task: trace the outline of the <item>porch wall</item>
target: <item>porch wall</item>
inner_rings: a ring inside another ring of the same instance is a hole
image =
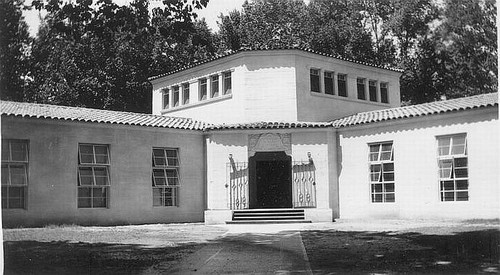
[[[336,165],[329,165],[329,161],[336,152],[332,151],[336,149],[334,136],[330,129],[319,131],[301,131],[297,130],[281,131],[267,131],[227,132],[213,132],[208,135],[206,139],[207,155],[207,211],[205,211],[205,219],[206,223],[223,223],[231,218],[231,210],[228,202],[229,190],[225,185],[229,185],[227,177],[227,164],[229,161],[229,154],[232,154],[234,162],[248,162],[249,155],[248,151],[249,135],[253,134],[272,133],[291,133],[291,155],[293,160],[307,162],[308,160],[308,153],[310,152],[316,168],[316,208],[310,208],[306,209],[306,218],[315,221],[332,221],[334,213],[338,213],[338,204],[332,204],[332,200],[336,201],[336,175],[336,170],[331,168]],[[332,210],[332,205],[337,208]]]

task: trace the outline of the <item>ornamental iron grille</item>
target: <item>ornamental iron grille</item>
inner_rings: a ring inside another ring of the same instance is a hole
[[[225,186],[228,190],[229,196],[229,208],[233,210],[242,209],[249,209],[248,197],[249,198],[248,162],[236,162],[231,158],[229,163],[227,163],[227,176],[228,180]]]
[[[309,160],[310,161],[293,161],[292,171],[293,175],[293,203],[294,207],[299,208],[303,208],[316,207],[316,196],[315,167],[313,161]]]

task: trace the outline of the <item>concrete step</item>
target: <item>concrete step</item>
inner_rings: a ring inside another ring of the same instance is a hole
[[[311,221],[310,220],[306,220],[303,219],[299,220],[240,220],[226,221],[226,224],[275,224],[294,223],[311,223]]]
[[[233,211],[232,221],[227,223],[284,223],[305,222],[305,215],[303,209],[246,209],[242,210],[237,210]]]

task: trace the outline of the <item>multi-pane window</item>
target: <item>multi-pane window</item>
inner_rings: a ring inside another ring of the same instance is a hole
[[[110,182],[109,175],[109,149],[108,145],[90,144],[79,144],[79,155],[78,180],[78,208],[104,208],[108,207]]]
[[[347,97],[347,75],[343,74],[338,74],[337,77],[338,91],[338,95],[340,96]]]
[[[214,75],[212,76],[211,77],[211,98],[217,97],[219,94],[219,77],[218,75]]]
[[[318,69],[310,69],[310,87],[312,92],[320,92],[320,70]]]
[[[162,91],[163,95],[163,109],[168,109],[170,105],[170,92],[168,88],[164,88]]]
[[[358,99],[365,100],[366,100],[365,87],[365,79],[363,78],[357,78],[357,95]]]
[[[394,151],[392,142],[388,142],[384,143],[381,143],[369,145],[370,152],[369,155],[370,174],[371,192],[371,201],[375,203],[395,202],[395,192],[394,169]]]
[[[377,82],[373,80],[370,80],[369,83],[369,100],[375,102],[377,102]]]
[[[229,72],[224,72],[223,75],[223,93],[224,95],[231,94],[232,90],[231,74],[230,70]]]
[[[388,92],[388,83],[382,82],[381,84],[380,82],[380,86],[381,102],[384,103],[389,103]]]
[[[334,94],[334,73],[332,72],[327,71],[325,72],[324,73],[324,80],[325,94],[335,95]]]
[[[178,150],[169,148],[153,148],[153,164],[152,175],[153,197],[153,206],[178,206],[178,195],[180,183],[179,180],[179,165]]]
[[[184,105],[189,104],[190,89],[189,84],[190,83],[186,83],[182,84],[182,104]]]
[[[3,209],[21,209],[25,208],[27,187],[28,185],[28,141],[24,140],[6,139],[2,141],[1,168],[1,189],[2,195],[1,197]]]
[[[179,91],[179,86],[174,86],[172,90],[173,90],[173,107],[175,107],[179,106],[179,101],[180,103],[179,96],[180,96]]]
[[[203,79],[199,79],[199,99],[200,101],[208,99],[207,98],[207,79],[205,78],[201,78]]]
[[[466,134],[458,134],[460,135],[445,136],[437,138],[438,144],[438,163],[439,171],[440,189],[441,201],[467,201],[469,197],[468,194],[468,164]]]

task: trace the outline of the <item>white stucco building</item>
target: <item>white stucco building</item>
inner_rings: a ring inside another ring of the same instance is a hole
[[[2,214],[5,225],[24,225],[71,222],[93,224],[205,221],[209,223],[240,222],[313,222],[355,218],[452,219],[498,218],[500,214],[500,188],[498,178],[498,94],[488,94],[410,106],[400,108],[399,70],[335,57],[305,49],[242,50],[204,61],[150,79],[153,86],[153,115],[148,115],[24,103],[2,102]]]

